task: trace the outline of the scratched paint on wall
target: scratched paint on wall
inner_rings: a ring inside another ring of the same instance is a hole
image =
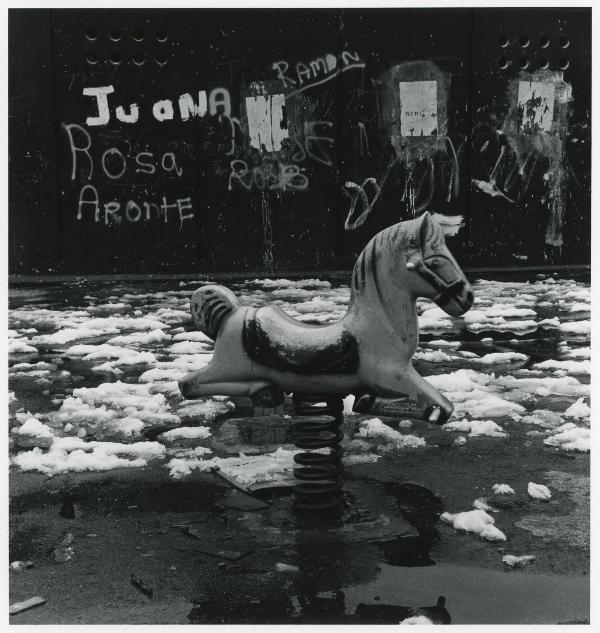
[[[549,81],[519,81],[518,88],[517,106],[519,117],[519,131],[526,133],[539,131],[548,132],[552,127],[554,111],[555,87],[554,83]]]
[[[437,97],[437,81],[399,81],[400,116],[400,132],[402,136],[431,136],[437,132],[438,124],[437,110],[438,106]]]
[[[248,126],[251,146],[262,151],[272,152],[281,150],[282,140],[289,137],[285,105],[285,96],[281,94],[274,94],[270,95],[258,95],[245,98],[248,121]]]

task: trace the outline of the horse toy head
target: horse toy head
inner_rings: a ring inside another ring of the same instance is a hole
[[[258,308],[241,306],[232,292],[222,286],[208,285],[196,290],[191,301],[192,316],[198,328],[215,341],[214,355],[209,365],[185,377],[180,383],[180,390],[187,399],[211,395],[248,396],[259,402],[283,399],[283,393],[355,395],[355,411],[395,416],[424,418],[432,422],[443,423],[452,414],[452,405],[415,371],[411,359],[418,344],[418,321],[416,303],[418,297],[430,298],[451,316],[460,316],[470,308],[474,300],[472,288],[446,246],[441,228],[428,212],[419,218],[390,226],[376,235],[359,255],[353,272],[349,308],[342,320],[322,326],[304,324],[292,318],[277,306],[269,305]]]

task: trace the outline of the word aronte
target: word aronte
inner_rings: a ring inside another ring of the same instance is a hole
[[[183,122],[195,117],[202,117],[208,114],[212,116],[221,114],[229,116],[231,112],[231,101],[229,92],[226,88],[216,87],[208,93],[202,90],[198,92],[198,97],[197,101],[188,93],[179,96],[178,101],[179,116]],[[86,126],[98,126],[107,125],[111,118],[111,111],[109,105],[108,95],[115,93],[112,85],[96,87],[87,87],[83,89],[83,95],[95,98],[98,112],[96,116],[90,116],[86,118]],[[152,106],[153,117],[160,122],[175,119],[175,108],[172,99],[163,99],[155,102]],[[116,119],[122,123],[135,124],[139,118],[139,107],[137,103],[131,103],[127,112],[122,105],[117,106],[115,110]]]

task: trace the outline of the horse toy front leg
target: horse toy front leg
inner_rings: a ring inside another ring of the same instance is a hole
[[[392,417],[406,417],[425,420],[431,423],[441,425],[448,421],[452,414],[454,406],[447,399],[428,382],[418,374],[419,373],[411,367],[406,370],[399,384],[394,387],[399,395],[379,395],[375,393],[369,393],[361,395],[356,398],[353,410],[358,413],[382,415]]]

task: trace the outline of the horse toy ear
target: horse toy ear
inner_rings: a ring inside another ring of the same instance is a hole
[[[422,250],[425,245],[429,244],[439,236],[439,226],[435,221],[429,211],[426,211],[421,217],[421,221],[419,229],[419,239]]]

